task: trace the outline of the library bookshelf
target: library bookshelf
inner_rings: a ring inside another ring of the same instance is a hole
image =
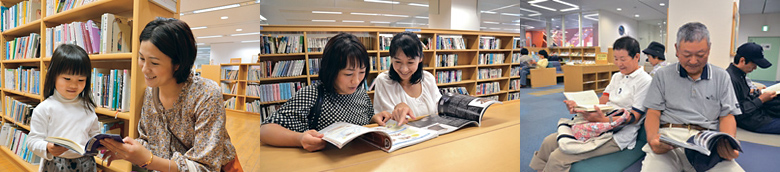
[[[551,56],[556,55],[568,62],[573,62],[579,64],[595,64],[596,57],[596,53],[602,52],[599,47],[551,47],[549,52]]]
[[[593,90],[599,93],[603,92],[607,86],[610,82],[612,75],[620,71],[617,66],[613,64],[593,64],[589,65],[568,65],[562,66],[564,73],[564,92],[571,92],[589,90]]]
[[[462,71],[461,80],[446,83],[437,81],[439,88],[456,87],[464,87],[470,95],[478,97],[487,97],[492,96],[500,101],[510,101],[509,94],[514,94],[513,99],[519,99],[519,89],[509,90],[510,81],[520,77],[510,77],[511,67],[519,64],[511,63],[513,53],[520,53],[520,48],[515,45],[515,39],[522,36],[516,33],[453,30],[439,29],[387,27],[352,26],[296,26],[273,25],[261,27],[261,36],[289,36],[302,37],[302,51],[294,53],[284,53],[266,54],[261,52],[258,56],[258,61],[265,61],[304,60],[306,64],[303,73],[295,73],[293,77],[287,77],[265,78],[258,81],[246,81],[247,72],[254,64],[221,64],[219,68],[231,68],[238,69],[238,79],[234,81],[221,79],[218,75],[208,77],[218,82],[234,83],[238,84],[236,94],[228,93],[224,94],[225,100],[235,100],[235,108],[228,111],[244,112],[255,114],[246,110],[245,104],[256,99],[256,97],[246,96],[246,84],[268,84],[293,81],[298,82],[303,82],[309,85],[319,79],[317,74],[308,72],[314,67],[308,62],[312,59],[322,58],[322,52],[314,51],[308,51],[310,47],[309,38],[320,38],[331,37],[341,32],[350,33],[368,42],[363,42],[372,61],[372,66],[367,79],[366,86],[370,87],[377,76],[389,68],[389,63],[382,63],[383,59],[389,57],[388,45],[392,35],[406,31],[411,31],[419,35],[422,40],[430,42],[428,48],[423,50],[423,70],[427,71],[436,76],[439,71]],[[438,49],[435,44],[441,37],[460,37],[464,39],[462,49]],[[437,65],[437,56],[457,55],[458,60],[452,65],[445,66]],[[487,83],[498,86],[497,91],[477,94],[478,85]],[[494,69],[498,75],[487,78],[478,77],[480,69]],[[491,47],[486,46],[480,47],[481,39],[500,40],[500,43],[493,43]],[[494,61],[490,63],[480,63],[480,55],[492,54]],[[206,73],[221,72],[214,65],[202,68],[205,77]],[[280,105],[287,101],[278,101],[262,102],[261,105]],[[368,94],[373,100],[374,90],[369,90]],[[503,55],[503,59],[495,58]]]
[[[96,54],[89,55],[93,68],[120,69],[127,69],[130,74],[130,95],[124,95],[130,97],[130,106],[128,112],[121,112],[99,107],[94,111],[100,116],[107,116],[122,119],[125,123],[125,137],[138,138],[137,126],[140,116],[144,93],[146,86],[141,69],[137,66],[139,41],[138,40],[140,33],[146,24],[157,17],[178,18],[178,13],[171,12],[150,1],[144,0],[98,0],[64,11],[47,16],[46,0],[41,0],[41,18],[29,23],[23,24],[11,29],[3,31],[0,40],[3,44],[1,52],[0,68],[3,72],[2,76],[3,86],[0,90],[0,96],[23,99],[37,103],[46,99],[40,94],[35,94],[7,88],[5,84],[6,69],[14,69],[21,66],[38,68],[40,72],[40,93],[43,93],[43,86],[47,69],[51,63],[51,57],[46,57],[46,38],[53,35],[46,35],[46,29],[62,24],[74,22],[84,22],[88,20],[100,21],[103,13],[110,13],[130,19],[132,28],[130,53]],[[40,57],[27,59],[5,59],[9,51],[4,44],[19,37],[30,35],[32,33],[40,34]],[[111,166],[103,166],[102,159],[95,157],[98,167],[106,171],[131,171],[132,165],[126,161],[114,161]],[[27,171],[37,171],[39,165],[32,165],[11,152],[9,148],[0,145],[1,152],[13,157],[13,161]],[[3,122],[12,124],[24,130],[30,131],[30,127],[11,119],[5,111],[2,115]],[[0,0],[0,5],[7,7],[13,6],[22,0]],[[3,107],[7,106],[8,102],[3,99]],[[179,11],[179,3],[177,2],[176,7]]]

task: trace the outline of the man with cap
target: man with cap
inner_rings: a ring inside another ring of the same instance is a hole
[[[655,74],[657,70],[663,67],[668,65],[666,61],[664,53],[665,51],[665,46],[662,44],[654,41],[649,44],[649,45],[646,49],[642,51],[644,54],[648,56],[647,60],[653,67],[652,71],[650,73],[651,77]]]
[[[767,68],[773,65],[763,57],[763,50],[761,46],[752,42],[749,42],[742,45],[737,49],[737,53],[733,61],[726,70],[727,70],[730,76],[733,87],[743,115],[736,116],[737,126],[750,131],[761,133],[780,134],[780,111],[780,99],[776,99],[777,94],[773,91],[762,92],[760,91],[754,91],[751,93],[750,88],[746,79],[746,75],[756,69],[756,67]]]

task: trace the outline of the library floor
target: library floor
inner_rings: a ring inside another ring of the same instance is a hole
[[[547,87],[537,88],[522,88],[520,97],[521,141],[521,171],[526,172],[535,171],[528,166],[532,157],[534,152],[538,150],[544,137],[556,131],[556,126],[558,119],[571,117],[562,102],[565,98],[562,93],[563,91],[563,83],[561,82],[556,85]],[[738,128],[737,135],[739,140],[743,141],[744,151],[746,153],[740,156],[736,161],[747,171],[766,171],[766,165],[752,165],[762,161],[763,157],[772,157],[778,155],[768,152],[780,152],[780,135],[764,134],[754,133]],[[756,81],[767,85],[771,85],[777,82],[772,82]],[[635,171],[639,167],[631,167],[626,171]],[[640,163],[634,165],[642,165]]]
[[[259,159],[259,132],[260,120],[259,116],[227,111],[227,130],[236,149],[239,159],[244,171],[258,171],[259,167],[257,166]],[[10,157],[4,153],[0,153],[0,171],[23,171],[23,169],[16,165]]]

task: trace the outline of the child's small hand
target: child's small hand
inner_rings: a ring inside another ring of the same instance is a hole
[[[47,146],[47,151],[54,156],[59,156],[63,154],[64,152],[68,150],[67,148],[53,144],[54,143],[48,143]]]
[[[324,148],[326,143],[325,142],[322,138],[324,137],[324,135],[320,133],[319,133],[315,130],[308,130],[304,132],[300,138],[300,142],[302,147],[307,150],[313,152]]]

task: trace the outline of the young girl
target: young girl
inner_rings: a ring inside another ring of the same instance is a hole
[[[99,134],[99,125],[97,116],[94,111],[95,106],[90,88],[90,75],[92,68],[90,60],[86,52],[81,48],[72,44],[63,44],[54,51],[49,69],[45,79],[43,95],[46,99],[35,107],[32,114],[30,137],[27,146],[37,155],[45,159],[40,166],[40,171],[96,171],[96,164],[93,157],[81,155],[72,150],[44,141],[46,137],[61,137],[70,139],[84,146],[92,136]]]
[[[405,32],[395,35],[391,41],[390,48],[390,53],[392,60],[390,70],[379,74],[375,81],[376,91],[374,98],[374,112],[382,112],[386,111],[391,112],[393,119],[398,119],[399,124],[403,124],[407,122],[406,117],[413,119],[417,116],[437,114],[437,103],[442,96],[436,84],[435,77],[430,73],[423,70],[422,60],[423,62],[422,45],[416,33],[409,32]]]
[[[302,147],[309,151],[316,151],[325,147],[326,142],[322,139],[323,135],[316,132],[336,122],[346,122],[361,125],[366,125],[370,122],[375,122],[382,125],[390,118],[390,114],[386,112],[374,114],[371,101],[362,83],[368,75],[369,59],[365,48],[355,36],[347,33],[340,33],[329,40],[324,49],[319,77],[321,82],[310,85],[301,89],[274,114],[264,121],[261,127],[260,141],[264,143],[275,146]],[[315,108],[315,104],[321,96],[321,104],[319,109]]]

